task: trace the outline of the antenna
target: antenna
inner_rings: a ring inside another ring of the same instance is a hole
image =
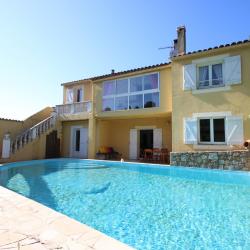
[[[177,52],[175,48],[175,46],[164,46],[166,47],[161,47],[157,49],[160,50],[170,49],[169,55],[170,59],[177,54]]]
[[[169,49],[173,49],[175,47],[171,46],[165,46],[167,47],[162,47],[158,48],[158,50]]]

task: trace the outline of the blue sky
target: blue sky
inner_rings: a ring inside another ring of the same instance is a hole
[[[192,0],[186,1],[150,0],[104,0],[77,0],[45,0],[41,1],[31,0],[0,0],[0,117],[19,119],[23,119],[46,106],[52,106],[62,103],[62,88],[60,83],[108,73],[113,69],[119,71],[168,61],[168,50],[158,50],[158,47],[170,45],[176,36],[176,26],[185,25],[187,29],[187,50],[191,51],[234,41],[250,38],[250,20],[249,15],[250,1],[199,1]]]

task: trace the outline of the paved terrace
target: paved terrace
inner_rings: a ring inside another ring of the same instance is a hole
[[[43,205],[9,190],[0,186],[0,250],[43,250],[47,249],[78,250],[132,250],[132,248],[98,231],[78,222]]]

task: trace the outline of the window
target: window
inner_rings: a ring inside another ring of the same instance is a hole
[[[157,107],[159,106],[159,92],[155,93],[153,93],[145,94],[144,97],[144,108]]]
[[[187,91],[200,89],[201,91],[195,92],[198,93],[207,92],[208,88],[210,90],[208,92],[216,92],[218,87],[222,90],[229,90],[231,85],[239,84],[243,81],[241,80],[242,74],[241,57],[240,55],[230,56],[220,55],[204,58],[193,60],[191,64],[187,64],[183,65],[184,74],[183,77],[183,90]],[[226,87],[222,89],[221,87]],[[202,90],[205,89],[205,91]]]
[[[128,79],[124,79],[120,80],[117,80],[116,85],[116,93],[117,95],[122,94],[128,93]]]
[[[225,118],[203,118],[199,119],[199,139],[200,143],[209,144],[224,144],[225,142]]]
[[[122,96],[120,97],[116,97],[115,100],[115,110],[127,110],[128,108],[128,96]]]
[[[130,92],[135,92],[142,91],[143,89],[143,77],[133,77],[135,78],[130,78]]]
[[[114,109],[114,98],[107,98],[103,99],[103,111],[113,111]]]
[[[200,119],[200,142],[210,142],[211,140],[210,122],[210,119]]]
[[[106,81],[108,82],[104,82],[103,87],[103,96],[105,96],[114,95],[115,93],[115,81]]]
[[[76,135],[75,144],[75,151],[80,151],[80,130],[76,130],[76,132],[75,137]]]
[[[200,67],[199,68],[199,87],[205,87],[209,86],[209,67],[207,66],[202,66]]]
[[[198,67],[198,82],[199,88],[207,88],[211,87],[222,86],[223,84],[223,78],[222,67],[222,63],[218,63],[216,64],[212,64]]]
[[[131,78],[115,80],[111,81],[107,81],[103,83],[103,105],[102,110],[105,111],[123,110],[159,107],[160,102],[159,99],[159,73],[154,73],[152,74],[147,74],[142,76],[132,77]]]
[[[222,64],[215,64],[213,65],[212,66],[212,85],[214,86],[218,85],[222,85],[223,84],[222,71]]]
[[[144,78],[144,90],[146,90],[157,89],[158,87],[158,74],[149,74],[151,75],[146,75]]]
[[[137,95],[133,95],[129,96],[129,109],[138,109],[143,108],[143,95],[141,94]]]
[[[83,90],[84,89],[80,88],[78,89],[77,90],[77,100],[75,101],[79,102],[82,102],[83,100]]]

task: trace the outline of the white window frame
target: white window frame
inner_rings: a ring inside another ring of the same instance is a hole
[[[218,60],[220,61],[215,61],[207,63],[197,64],[196,71],[197,69],[197,78],[196,80],[197,84],[197,88],[198,90],[205,89],[216,88],[220,88],[225,86],[224,77],[224,68],[223,64],[224,64],[222,60]],[[212,75],[212,66],[217,64],[221,64],[222,66],[222,83],[218,85],[213,85],[212,82],[213,82]],[[199,68],[202,67],[206,67],[204,66],[208,66],[209,80],[209,85],[207,86],[200,86],[199,75]]]
[[[117,80],[121,80],[128,79],[128,93],[119,94],[107,95],[103,96],[103,91],[102,92],[102,100],[104,99],[113,98],[114,100],[114,110],[108,111],[103,110],[103,106],[102,108],[102,112],[122,111],[139,110],[137,109],[129,109],[129,97],[135,95],[142,95],[143,97],[143,101],[142,103],[143,107],[138,109],[144,109],[159,108],[160,106],[160,76],[159,72],[150,72],[150,73],[138,75],[132,77],[126,78],[120,78],[115,80],[111,80],[109,81],[114,81],[115,90],[116,90],[116,86]],[[147,94],[152,94],[155,93],[159,93],[159,106],[155,107],[145,108],[144,105],[144,95]],[[144,90],[144,76],[150,75],[154,75],[152,74],[157,74],[158,80],[158,87],[155,89]],[[142,77],[142,85],[143,89],[142,91],[130,92],[130,79],[134,78],[136,77]],[[128,102],[127,109],[116,109],[116,98],[119,97],[122,97],[127,96],[128,100]],[[102,91],[104,88],[104,86],[105,82],[103,82],[102,85]]]
[[[201,145],[227,145],[227,141],[226,126],[226,117],[224,116],[216,116],[214,117],[198,117],[197,122],[198,123],[197,125],[198,131],[197,129],[198,135],[198,143]],[[214,139],[214,129],[213,120],[217,120],[215,119],[224,119],[224,125],[225,137],[225,141],[223,142],[215,142]],[[201,141],[200,136],[200,120],[204,120],[202,119],[206,119],[210,120],[210,142],[205,142]]]

